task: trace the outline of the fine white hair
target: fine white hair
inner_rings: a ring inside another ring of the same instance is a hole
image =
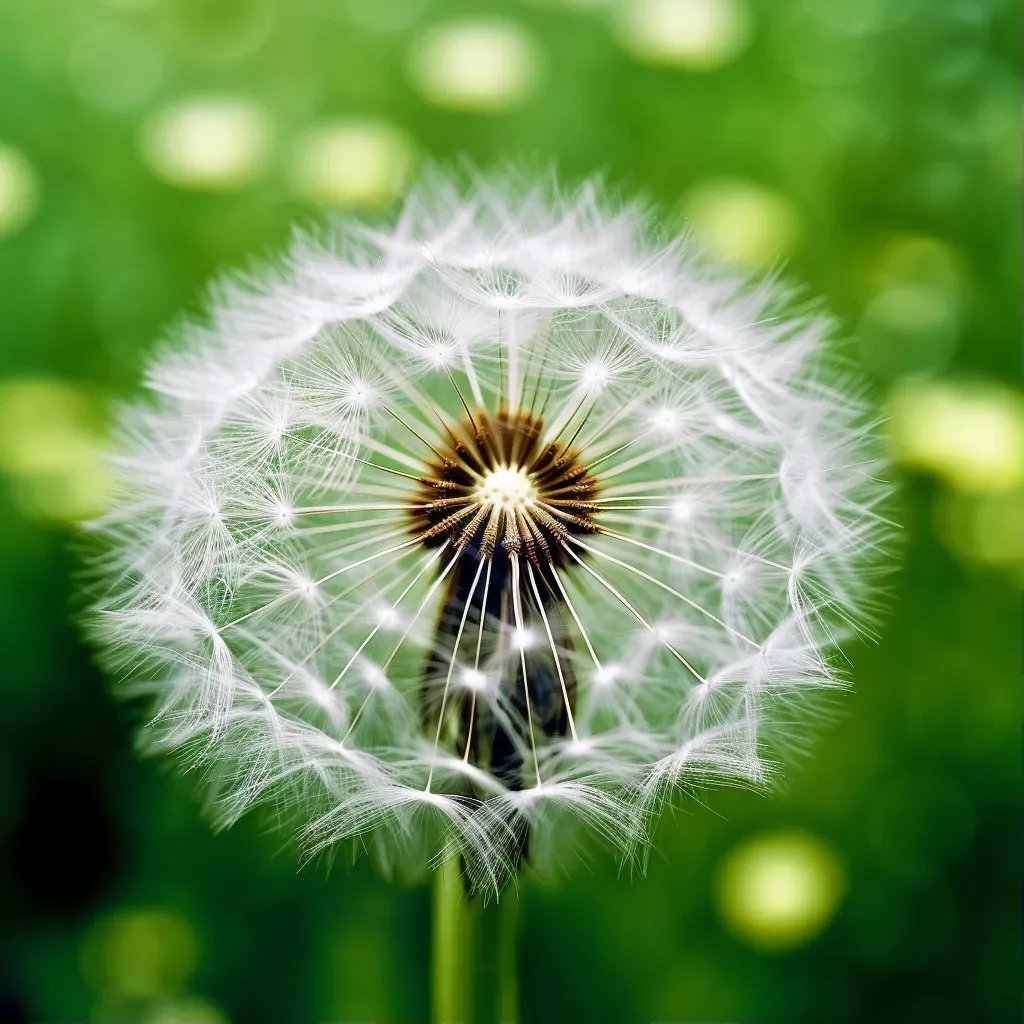
[[[289,818],[308,853],[353,839],[390,868],[461,854],[470,884],[499,889],[518,866],[528,832],[530,858],[540,861],[570,847],[570,836],[598,835],[628,858],[641,853],[651,818],[673,792],[714,784],[759,785],[772,776],[776,759],[807,736],[817,695],[845,684],[835,665],[839,641],[871,622],[870,569],[885,559],[887,486],[861,381],[837,354],[828,318],[797,308],[778,282],[749,282],[705,261],[691,241],[659,239],[644,207],[613,201],[594,183],[573,191],[470,173],[462,179],[435,174],[413,191],[387,226],[344,221],[329,231],[297,238],[276,272],[222,281],[214,290],[208,319],[183,325],[148,367],[146,397],[121,411],[110,509],[92,525],[93,631],[124,692],[153,700],[144,742],[204,767],[215,820],[225,825],[259,802]],[[544,492],[529,465],[497,460],[477,489],[433,502],[459,485],[430,478],[465,457],[468,434],[503,415],[535,427],[590,489],[572,483]],[[499,555],[503,612],[480,595]],[[491,516],[504,531],[493,548],[468,526]],[[449,500],[460,528],[416,516]],[[497,771],[498,736],[510,749]]]

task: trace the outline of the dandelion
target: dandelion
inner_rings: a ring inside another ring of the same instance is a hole
[[[805,736],[813,696],[844,684],[833,661],[841,637],[865,627],[864,571],[887,534],[872,423],[855,378],[830,349],[828,320],[794,311],[779,285],[747,283],[704,263],[687,241],[658,241],[641,206],[615,204],[590,185],[573,194],[477,176],[466,186],[438,176],[410,193],[391,227],[346,222],[327,238],[299,238],[277,277],[222,283],[207,322],[186,325],[149,367],[150,399],[123,412],[115,500],[94,529],[103,544],[93,628],[126,689],[156,702],[145,736],[151,748],[180,751],[209,774],[212,814],[223,825],[260,803],[293,820],[309,854],[352,840],[388,868],[456,862],[467,887],[499,890],[525,863],[557,860],[590,834],[630,857],[641,855],[652,814],[679,789],[765,783],[777,752]]]

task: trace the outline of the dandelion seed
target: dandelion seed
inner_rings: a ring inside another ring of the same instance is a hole
[[[477,691],[485,689],[488,683],[487,675],[477,669],[468,668],[470,669],[464,669],[460,676],[460,680],[463,686],[467,687],[468,689]]]
[[[115,501],[90,533],[98,542],[94,631],[111,665],[157,703],[146,734],[155,749],[183,748],[209,769],[222,823],[267,800],[300,818],[300,838],[312,853],[351,838],[390,865],[460,855],[468,883],[499,888],[532,852],[589,832],[631,857],[643,842],[646,820],[674,790],[717,783],[763,785],[770,758],[808,727],[807,696],[837,686],[836,643],[866,622],[865,571],[889,531],[872,422],[849,372],[829,350],[827,321],[789,314],[776,287],[745,284],[703,263],[682,243],[656,243],[643,209],[617,206],[589,185],[573,195],[480,177],[466,187],[437,178],[410,194],[390,230],[348,223],[339,237],[295,242],[282,275],[261,285],[220,287],[210,328],[186,328],[184,343],[156,358],[148,377],[153,400],[124,414]]]

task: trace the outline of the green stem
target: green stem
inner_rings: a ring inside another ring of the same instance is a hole
[[[500,903],[493,901],[485,905],[480,898],[467,896],[463,886],[459,858],[455,856],[435,871],[432,948],[432,1019],[435,1024],[514,1024],[517,1019],[517,998],[515,944],[518,905],[515,892],[507,892]]]

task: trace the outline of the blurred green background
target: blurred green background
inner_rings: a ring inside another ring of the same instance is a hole
[[[113,400],[135,394],[148,349],[181,311],[201,308],[203,283],[220,270],[264,259],[325,210],[382,211],[424,160],[468,154],[486,167],[504,157],[557,166],[570,182],[596,171],[617,187],[654,197],[673,226],[686,219],[718,257],[754,270],[778,268],[830,302],[887,409],[905,541],[878,644],[847,647],[857,688],[777,796],[711,791],[661,823],[648,877],[628,879],[599,858],[560,882],[527,882],[520,923],[522,1021],[1001,1022],[1019,1020],[1019,687],[1024,397],[1019,386],[1020,168],[1019,11],[1011,0],[28,0],[0,0],[0,624],[3,658],[0,739],[0,1020],[194,1022],[420,1021],[428,1015],[429,891],[381,882],[367,867],[299,870],[284,840],[251,819],[216,837],[199,818],[193,784],[131,751],[139,709],[116,705],[72,626],[73,522],[94,509],[104,484],[97,454]]]

